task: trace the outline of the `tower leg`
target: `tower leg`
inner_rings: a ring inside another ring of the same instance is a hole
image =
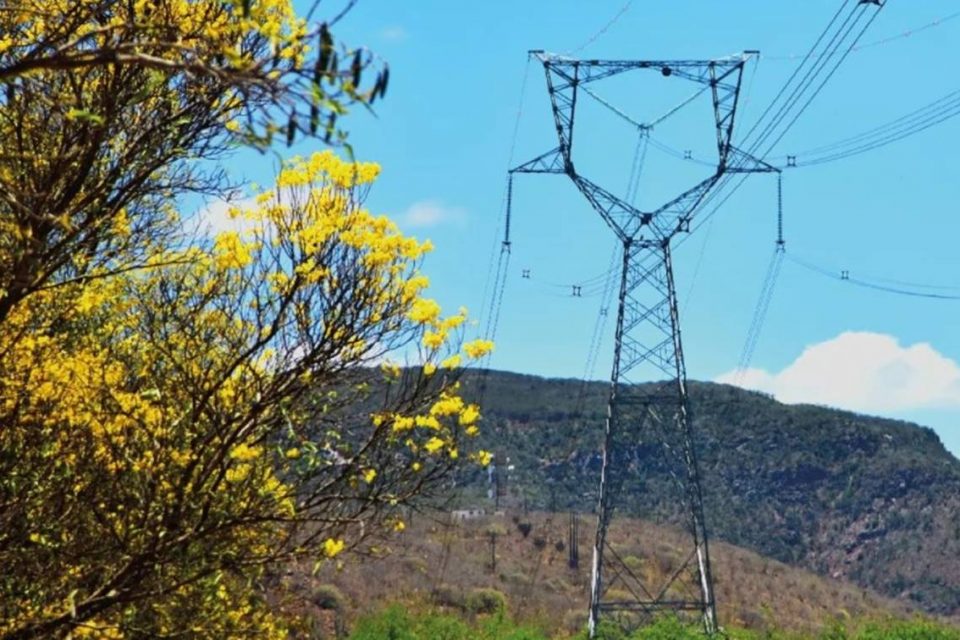
[[[588,634],[591,639],[595,637],[600,614],[600,604],[603,594],[603,559],[607,530],[612,512],[610,477],[611,460],[615,445],[615,431],[618,425],[616,418],[618,393],[620,378],[620,360],[622,346],[631,243],[627,241],[624,246],[615,336],[615,344],[609,396],[604,431],[604,440],[598,501],[598,519],[592,561],[590,609],[588,621]]]
[[[705,520],[699,470],[693,439],[692,427],[690,417],[685,366],[681,336],[677,296],[673,275],[671,251],[668,242],[664,247],[664,263],[666,276],[675,361],[677,398],[678,402],[675,421],[680,437],[686,475],[685,484],[691,519],[691,530],[696,552],[697,568],[701,593],[704,630],[709,635],[713,635],[717,629],[715,603],[709,555],[708,536]]]

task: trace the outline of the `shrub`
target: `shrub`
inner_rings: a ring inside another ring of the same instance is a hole
[[[434,588],[431,594],[431,599],[434,604],[445,607],[457,609],[461,611],[465,611],[467,607],[467,601],[461,589],[447,584],[441,584]]]
[[[414,630],[413,620],[404,608],[398,605],[394,605],[381,612],[369,616],[365,616],[358,621],[356,628],[350,636],[350,640],[419,640]]]
[[[506,598],[504,594],[498,590],[487,588],[476,588],[471,591],[466,600],[467,609],[474,614],[492,614],[502,612],[506,610]]]
[[[345,605],[346,600],[341,591],[333,585],[320,585],[314,589],[312,599],[313,603],[321,609],[328,610],[342,611]]]

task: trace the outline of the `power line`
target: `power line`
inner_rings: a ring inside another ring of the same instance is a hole
[[[960,115],[960,91],[957,91],[908,115],[884,125],[873,132],[867,132],[859,137],[837,143],[835,151],[809,160],[802,160],[802,155],[797,153],[794,157],[795,167],[812,166],[836,161],[857,155],[883,147],[920,133],[934,126]],[[952,96],[952,100],[934,107],[938,102]]]
[[[738,381],[742,381],[742,377],[749,367],[758,343],[783,262],[784,250],[782,245],[778,245],[771,257],[754,312],[737,367],[737,375]]]
[[[883,147],[919,133],[960,115],[960,89],[956,89],[910,112],[855,135],[805,150],[771,158],[770,162],[781,169],[813,166],[843,159]],[[702,165],[710,166],[711,164],[690,153],[684,153],[661,142],[651,138],[650,144],[666,154]],[[808,160],[803,158],[813,156]]]
[[[596,41],[606,33],[621,17],[627,13],[633,3],[633,0],[628,0],[621,8],[611,19],[579,46],[567,52],[565,55],[569,56],[581,52]]]
[[[908,29],[900,33],[857,46],[851,51],[855,53],[868,49],[887,44],[902,39],[907,38],[927,30],[938,27],[950,21],[960,17],[960,12],[957,12],[934,20],[920,26]],[[784,55],[767,55],[763,56],[765,59],[777,61],[787,61],[799,59],[802,54],[788,54]]]
[[[773,143],[769,145],[765,153],[757,153],[762,145],[784,120],[826,66],[817,64],[823,59],[833,59],[862,15],[869,10],[870,3],[857,2],[823,51],[815,55],[821,43],[842,14],[845,7],[850,3],[846,0],[840,8],[808,53],[804,60],[792,74],[750,131],[754,131],[772,110],[809,60],[815,58],[813,75],[808,71],[801,83],[802,89],[795,88],[791,95],[763,131],[748,148],[746,156],[763,159],[790,129],[846,58],[849,53],[873,22],[885,4],[877,5],[873,15],[848,46],[843,54],[792,120],[780,130]],[[716,189],[701,202],[697,209],[697,213],[713,205],[709,211],[701,216],[699,222],[690,230],[693,232],[703,226],[729,199],[743,184],[750,173],[744,173],[738,176],[730,190],[724,191],[733,179],[734,171],[725,175]],[[849,27],[850,18],[856,13],[858,8],[862,9],[856,21]],[[677,242],[678,246],[687,240],[691,234]],[[837,36],[846,29],[838,41]],[[719,202],[712,204],[719,198]]]
[[[960,294],[944,294],[921,291],[900,287],[889,286],[879,282],[872,282],[867,279],[853,276],[851,271],[845,269],[839,270],[828,269],[788,253],[787,259],[801,267],[807,270],[829,278],[856,286],[909,297],[930,299],[955,301],[960,300]],[[944,287],[914,283],[908,285],[918,288],[943,289],[952,289],[955,287]],[[903,283],[905,286],[909,283]]]

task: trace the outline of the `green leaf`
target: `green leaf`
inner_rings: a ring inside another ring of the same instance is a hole
[[[74,108],[67,112],[66,117],[73,120],[86,121],[96,125],[102,125],[105,123],[105,119],[99,115],[86,110]]]

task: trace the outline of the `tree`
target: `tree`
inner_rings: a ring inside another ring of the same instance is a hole
[[[267,147],[277,132],[284,132],[289,142],[299,133],[322,133],[329,143],[345,142],[346,134],[337,128],[337,119],[352,104],[369,105],[384,94],[389,76],[383,66],[369,89],[360,90],[364,70],[372,64],[372,55],[361,49],[351,51],[336,46],[326,24],[309,31],[306,21],[295,14],[290,0],[82,0],[75,2],[26,0],[0,7],[0,134],[5,142],[0,160],[0,197],[4,237],[0,249],[0,321],[22,297],[51,283],[83,276],[122,255],[128,267],[142,250],[144,239],[171,232],[169,218],[174,212],[163,204],[184,191],[214,192],[225,187],[222,174],[201,171],[196,159],[215,160],[240,142]],[[120,245],[115,226],[132,225]]]
[[[0,561],[0,638],[95,637],[283,637],[285,625],[265,607],[257,585],[275,563],[302,559],[329,560],[404,527],[397,508],[434,489],[460,457],[464,439],[476,433],[479,409],[458,397],[456,377],[462,358],[481,358],[493,345],[481,340],[461,345],[465,311],[444,318],[437,303],[423,296],[428,283],[418,267],[430,244],[403,237],[392,223],[363,209],[364,198],[378,171],[375,165],[342,161],[329,151],[285,162],[273,189],[257,194],[255,205],[234,212],[239,227],[210,239],[185,232],[174,205],[178,193],[221,188],[220,175],[200,172],[193,159],[218,159],[240,136],[265,143],[281,93],[259,93],[274,76],[252,81],[243,69],[260,69],[263,57],[233,59],[224,48],[235,29],[282,61],[290,59],[273,39],[277,15],[295,43],[303,32],[286,2],[40,2],[0,10],[7,34],[0,44],[0,74],[5,86],[0,167]],[[370,101],[355,92],[356,77],[338,79],[347,99]],[[406,355],[417,366],[402,368],[389,358]],[[490,455],[479,450],[468,455],[485,465]],[[149,36],[168,44],[147,46]]]

